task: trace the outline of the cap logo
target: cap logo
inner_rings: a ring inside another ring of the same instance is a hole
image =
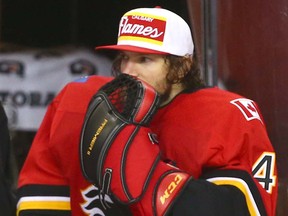
[[[133,13],[129,13],[122,17],[122,18],[120,22],[119,29],[119,34],[118,41],[125,40],[129,40],[142,41],[146,42],[160,45],[163,43],[166,26],[166,19],[163,17],[152,16],[149,14]]]

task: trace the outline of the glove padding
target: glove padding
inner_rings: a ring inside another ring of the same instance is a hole
[[[130,150],[129,146],[135,135],[140,131],[145,130],[141,136],[137,136],[136,140],[149,139],[149,128],[141,127],[148,124],[159,103],[159,97],[155,90],[143,82],[131,76],[122,74],[102,87],[92,99],[88,108],[82,132],[80,145],[81,157],[81,163],[84,176],[98,187],[104,189],[105,185],[109,186],[110,182],[118,181],[123,184],[123,190],[119,195],[121,200],[131,200],[139,196],[144,188],[138,188],[136,193],[130,193],[134,190],[129,187],[130,183],[126,176],[134,175],[130,171],[134,172],[138,165],[128,161],[133,161],[137,158],[142,158],[143,161],[147,160],[140,155],[132,154],[128,154]],[[154,161],[151,161],[152,164],[141,170],[142,175],[141,178],[145,179],[153,166]],[[158,152],[154,150],[153,158],[156,160]],[[116,147],[117,150],[110,151]],[[140,150],[145,152],[145,149]],[[105,192],[108,192],[107,187]]]
[[[81,135],[80,150],[81,168],[86,179],[101,189],[101,193],[111,195],[121,203],[128,204],[137,203],[132,207],[136,207],[137,214],[142,215],[161,215],[168,211],[169,205],[183,186],[189,177],[187,174],[161,161],[160,151],[155,139],[155,135],[151,131],[148,126],[151,119],[159,103],[159,97],[156,91],[146,83],[134,77],[125,74],[121,74],[113,80],[102,87],[92,99],[87,111]]]

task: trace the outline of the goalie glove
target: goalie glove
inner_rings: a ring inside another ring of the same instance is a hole
[[[190,176],[174,167],[161,161],[160,151],[155,139],[155,136],[149,128],[149,123],[159,104],[159,97],[156,91],[146,83],[136,78],[126,74],[121,74],[113,80],[102,87],[92,99],[87,111],[81,135],[80,150],[81,169],[86,179],[101,189],[101,193],[111,195],[120,202],[126,204],[133,204],[133,211],[139,215],[163,215],[168,212],[169,207],[186,184],[190,178]]]

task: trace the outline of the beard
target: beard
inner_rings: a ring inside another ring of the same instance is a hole
[[[165,105],[171,101],[173,99],[171,98],[172,92],[172,84],[167,84],[165,89],[161,92],[157,92],[160,94],[160,107]]]

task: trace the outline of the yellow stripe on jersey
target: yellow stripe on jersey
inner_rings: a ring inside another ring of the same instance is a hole
[[[64,210],[69,211],[71,210],[70,203],[70,198],[68,197],[59,197],[49,196],[51,197],[45,196],[32,196],[28,197],[22,197],[19,201],[17,205],[17,216],[19,215],[20,211],[29,210],[48,210],[55,211]]]
[[[250,190],[246,182],[239,178],[227,177],[216,177],[207,179],[209,181],[215,184],[220,185],[231,185],[236,187],[242,191],[242,192],[245,196],[248,208],[251,216],[261,216],[257,207],[256,203]]]

